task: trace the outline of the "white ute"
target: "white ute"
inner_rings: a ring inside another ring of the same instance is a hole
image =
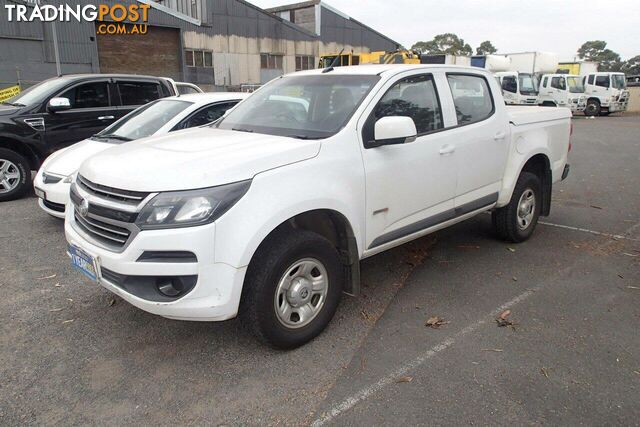
[[[145,311],[173,319],[219,321],[240,315],[260,339],[278,348],[292,348],[311,340],[325,328],[336,311],[342,293],[358,294],[360,260],[489,210],[499,237],[518,243],[531,237],[539,216],[549,214],[552,185],[567,176],[571,112],[567,109],[505,106],[497,82],[489,72],[476,68],[430,65],[370,65],[298,72],[275,79],[249,97],[215,125],[152,138],[111,148],[83,162],[70,191],[74,209],[67,209],[65,228],[72,264],[91,279]]]

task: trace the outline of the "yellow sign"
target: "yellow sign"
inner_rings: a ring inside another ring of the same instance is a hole
[[[7,100],[19,94],[20,92],[20,87],[18,85],[0,90],[0,102],[6,101]]]

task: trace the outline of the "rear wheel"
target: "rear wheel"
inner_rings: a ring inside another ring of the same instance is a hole
[[[583,113],[587,116],[597,116],[600,114],[601,110],[600,102],[597,100],[589,100]]]
[[[342,267],[337,250],[328,240],[312,232],[298,230],[278,233],[262,245],[255,255],[249,267],[243,290],[241,305],[241,318],[254,334],[262,341],[274,347],[284,349],[295,348],[309,341],[322,332],[335,314],[343,289]]]
[[[30,186],[30,167],[27,159],[15,152],[10,150],[0,148],[0,202],[17,199],[23,196]]]
[[[501,239],[517,243],[527,240],[532,234],[537,224],[541,209],[542,200],[541,183],[538,176],[529,172],[522,172],[517,182],[509,204],[501,208],[495,210],[492,214],[493,225],[497,234]]]

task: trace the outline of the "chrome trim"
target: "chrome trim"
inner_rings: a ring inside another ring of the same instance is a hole
[[[129,213],[133,213],[140,212],[145,205],[159,193],[151,193],[139,203],[136,205],[128,204],[124,202],[120,202],[108,200],[88,192],[76,183],[74,183],[74,189],[81,197],[87,199],[92,204],[106,208],[112,209]]]
[[[101,189],[93,186],[94,184],[84,179],[81,176],[77,176],[77,182],[81,185],[79,186],[84,186],[88,188],[94,192],[96,196],[103,194],[111,195],[117,197],[136,201],[140,201],[144,199],[144,197],[134,196]]]

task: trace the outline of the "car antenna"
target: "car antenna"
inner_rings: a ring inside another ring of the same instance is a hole
[[[341,58],[341,54],[343,53],[344,49],[344,47],[339,53],[333,60],[329,66],[324,69],[323,69],[322,73],[326,73],[331,71],[335,68],[333,67],[337,60]]]

